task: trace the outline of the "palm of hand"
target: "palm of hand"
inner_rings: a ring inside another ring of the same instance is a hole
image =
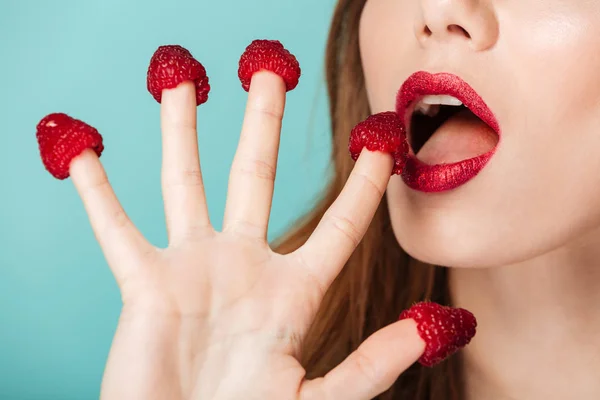
[[[94,152],[86,151],[71,163],[71,175],[82,198],[97,237],[121,290],[123,309],[108,361],[102,386],[102,399],[120,399],[369,399],[386,390],[401,372],[419,357],[424,347],[412,320],[400,321],[377,332],[326,377],[311,381],[304,379],[305,371],[297,360],[303,339],[325,293],[364,234],[387,186],[393,164],[391,156],[380,153],[363,152],[344,189],[305,245],[289,255],[278,255],[271,250],[266,239],[286,86],[279,77],[270,73],[257,73],[253,78],[239,146],[232,168],[222,233],[216,232],[210,225],[200,170],[196,137],[195,88],[190,82],[163,93],[161,112],[163,135],[163,166],[162,181],[169,240],[168,249],[157,249],[145,240],[126,216],[109,184],[103,168]]]
[[[113,379],[117,382],[140,382],[129,387],[144,387],[144,382],[154,382],[143,395],[135,389],[135,396],[148,398],[167,388],[164,398],[208,399],[217,398],[235,398],[239,387],[259,398],[295,399],[305,372],[296,359],[300,342],[316,311],[322,295],[318,282],[297,265],[256,242],[240,239],[224,234],[214,234],[154,255],[154,262],[139,271],[140,276],[131,276],[122,286],[124,309],[112,352],[123,355],[111,360],[112,369],[105,382],[105,388],[110,388]],[[137,349],[141,346],[147,349],[148,344],[159,347],[140,360]],[[272,381],[281,382],[281,386],[273,387]]]

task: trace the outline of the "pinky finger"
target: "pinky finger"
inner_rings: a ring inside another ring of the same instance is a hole
[[[70,167],[70,175],[83,202],[96,237],[119,284],[139,265],[142,258],[155,248],[146,241],[127,216],[108,181],[106,173],[99,159],[92,150],[86,150],[72,161]]]
[[[302,386],[300,400],[314,400],[318,399],[329,400],[339,399],[352,400],[369,400],[379,395],[389,389],[400,375],[420,357],[424,351],[425,344],[418,334],[416,323],[410,319],[406,319],[394,323],[378,331],[372,335],[355,351],[338,366],[324,377],[307,382]]]

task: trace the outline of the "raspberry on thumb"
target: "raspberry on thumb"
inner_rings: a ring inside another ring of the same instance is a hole
[[[79,155],[86,149],[91,148],[100,157],[104,148],[102,137],[96,129],[82,121],[73,118],[63,113],[54,113],[46,116],[38,123],[37,128],[36,136],[42,161],[46,169],[56,178],[62,180],[69,177],[69,166],[72,160]]]
[[[268,70],[280,76],[284,81],[286,85],[286,91],[291,91],[297,86],[301,73],[300,65],[295,56],[288,51],[278,40],[254,40],[245,50],[239,61],[238,76],[245,91],[249,91],[251,81],[253,74],[261,70]]]
[[[147,86],[148,90],[157,102],[161,103],[163,89],[172,89],[176,87],[184,81],[193,81],[196,88],[196,99],[197,105],[203,104],[208,100],[208,96],[210,89],[209,81],[205,69],[200,62],[196,60],[188,50],[178,45],[165,45],[158,48],[152,57],[149,66],[147,74]]]
[[[409,309],[402,312],[399,318],[401,320],[409,318],[414,320],[417,324],[419,334],[426,344],[425,350],[419,361],[422,365],[430,367],[442,361],[468,344],[476,333],[477,321],[473,314],[465,309],[442,306],[436,303],[430,302],[422,302],[414,305]]]

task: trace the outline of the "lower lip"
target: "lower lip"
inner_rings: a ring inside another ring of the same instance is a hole
[[[418,160],[414,154],[409,154],[406,164],[402,172],[402,178],[405,184],[412,189],[430,193],[448,191],[456,188],[464,184],[472,179],[484,168],[495,152],[495,148],[490,151],[479,156],[453,163],[448,164],[428,165]]]

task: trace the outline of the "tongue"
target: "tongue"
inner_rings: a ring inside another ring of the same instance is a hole
[[[498,136],[489,126],[476,116],[470,110],[466,109],[459,112],[450,118],[436,130],[430,138],[423,146],[417,154],[417,158],[426,164],[432,165],[446,163],[452,163],[475,157],[488,152],[494,148],[499,140]]]

